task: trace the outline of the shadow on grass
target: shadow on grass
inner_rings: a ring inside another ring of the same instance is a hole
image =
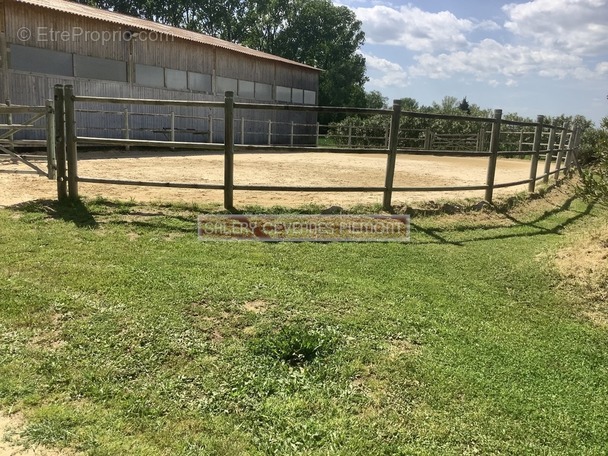
[[[79,200],[75,201],[71,200],[62,201],[52,200],[34,200],[28,202],[17,204],[10,207],[12,210],[28,214],[43,214],[53,219],[74,223],[74,225],[80,228],[97,229],[99,225],[94,216],[89,210],[86,204]]]
[[[138,230],[158,230],[183,233],[196,233],[198,214],[227,214],[231,212],[216,206],[149,204],[141,204],[134,202],[113,201],[98,198],[93,200],[60,202],[52,200],[39,200],[18,204],[11,207],[14,211],[36,215],[41,214],[54,219],[70,222],[81,228],[96,229],[101,225],[131,227]],[[415,216],[411,224],[412,244],[443,244],[463,247],[466,243],[492,240],[560,234],[564,228],[591,213],[596,203],[589,202],[579,209],[572,209],[573,203],[578,200],[576,196],[570,196],[560,204],[547,209],[539,215],[530,219],[514,216],[510,207],[495,208],[490,218],[477,221],[473,218],[454,224],[434,223],[435,217]],[[345,214],[380,213],[380,208],[373,206],[362,206],[347,211],[335,205],[329,208],[311,204],[297,209],[278,207],[265,208],[256,206],[251,206],[232,212],[239,214]],[[417,233],[422,237],[417,239]]]
[[[525,220],[514,216],[507,211],[497,211],[496,216],[500,218],[494,223],[471,223],[457,226],[437,227],[422,226],[418,224],[412,223],[412,229],[425,234],[434,240],[426,242],[422,241],[416,243],[439,243],[462,246],[466,243],[481,241],[550,235],[558,235],[565,228],[583,217],[589,215],[595,206],[595,202],[587,202],[582,210],[574,210],[570,207],[577,197],[571,196],[559,206],[545,212],[541,215],[530,220]],[[451,240],[450,237],[455,238],[464,233],[471,234],[458,239]],[[551,219],[567,212],[571,213],[564,217],[556,218],[556,221]],[[509,225],[503,225],[499,220],[511,222]]]

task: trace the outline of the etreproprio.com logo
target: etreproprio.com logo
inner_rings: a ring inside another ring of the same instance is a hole
[[[17,39],[23,42],[34,40],[38,42],[66,42],[79,41],[99,43],[103,45],[107,43],[116,42],[128,42],[136,39],[140,41],[162,42],[173,41],[174,37],[166,34],[154,31],[142,31],[134,32],[130,30],[87,30],[81,27],[75,27],[65,30],[59,30],[48,27],[38,27],[34,28],[22,27],[17,30]]]

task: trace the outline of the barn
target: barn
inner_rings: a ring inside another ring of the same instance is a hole
[[[319,69],[198,33],[62,0],[0,0],[0,100],[22,105],[41,105],[51,96],[55,84],[72,84],[76,95],[138,98],[214,101],[223,100],[225,91],[233,91],[237,101],[268,103],[315,105],[318,99]],[[77,123],[80,134],[93,136],[126,137],[137,139],[167,139],[169,128],[173,139],[183,141],[222,142],[224,128],[221,110],[186,108],[146,107],[95,105],[77,111]],[[249,144],[293,142],[297,144],[308,144],[313,140],[316,121],[316,113],[285,111],[246,111],[236,113],[236,141]]]

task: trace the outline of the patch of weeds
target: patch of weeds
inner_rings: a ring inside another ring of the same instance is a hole
[[[31,422],[23,432],[22,436],[28,441],[39,444],[50,445],[68,446],[74,436],[76,427],[84,425],[75,412],[73,413],[65,407],[53,405],[39,409],[36,413]]]
[[[338,333],[330,328],[308,328],[300,326],[292,325],[281,328],[278,332],[266,334],[257,339],[253,343],[254,353],[269,357],[292,366],[296,366],[311,362],[316,359],[321,357],[326,356],[334,351],[338,342]]]

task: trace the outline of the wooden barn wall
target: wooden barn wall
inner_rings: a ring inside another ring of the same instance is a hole
[[[78,34],[80,29],[89,33],[90,37],[94,32],[115,31],[127,30],[124,27],[75,15],[68,15],[48,9],[37,8],[24,4],[9,2],[5,4],[7,9],[6,20],[6,29],[9,43],[55,50],[83,55],[124,61],[128,61],[129,51],[129,42],[121,40],[110,40],[102,44],[92,39],[85,40],[83,36],[77,40],[51,39],[50,30],[71,32],[75,29]],[[30,39],[24,41],[17,38],[17,31],[24,26],[32,31]]]
[[[309,71],[303,71],[282,63],[278,62],[276,63],[275,80],[277,85],[302,89],[318,92],[318,73]]]
[[[165,37],[160,41],[146,40],[144,41],[133,39],[133,59],[135,63],[157,66],[161,66],[172,69],[185,70],[208,74],[212,74],[214,66],[214,47],[178,39],[173,40],[169,37]]]
[[[22,41],[16,39],[18,29],[26,27],[33,31],[68,30],[78,28],[88,32],[125,31],[123,26],[39,8],[4,0],[0,0],[0,24],[6,29],[5,42],[89,56],[129,62],[132,49],[132,65],[137,63],[231,78],[310,90],[318,92],[318,72],[299,67],[254,57],[219,48],[166,37],[161,41],[138,41],[110,40],[103,45],[93,40],[54,40],[38,41],[34,31],[30,40]],[[2,63],[2,94],[14,104],[41,105],[52,96],[54,84],[72,84],[76,95],[140,98],[179,99],[214,101],[223,100],[223,94],[216,95],[141,86],[133,83],[83,79],[21,72],[7,69],[5,58]],[[175,124],[177,129],[204,131],[209,130],[207,117],[212,114],[214,118],[223,118],[223,111],[195,108],[175,108],[132,106],[128,110],[137,110],[129,117],[132,139],[165,139],[162,135],[151,131],[169,128],[169,114],[173,109],[176,115]],[[237,142],[242,142],[240,118],[245,116],[245,142],[267,144],[268,120],[273,122],[273,143],[288,144],[292,124],[316,124],[316,113],[257,111],[235,112],[235,132]],[[77,119],[80,135],[93,136],[121,137],[124,133],[120,130],[124,124],[124,106],[112,105],[103,106],[81,105],[86,110],[113,111],[113,113],[78,113]],[[295,125],[294,132],[310,134],[310,138],[296,137],[296,143],[309,144],[314,141],[315,128]],[[223,120],[215,120],[213,142],[223,142]],[[177,140],[201,141],[202,137],[183,132],[175,135]],[[257,101],[238,97],[236,101],[253,102]],[[42,130],[35,135],[40,138]]]

